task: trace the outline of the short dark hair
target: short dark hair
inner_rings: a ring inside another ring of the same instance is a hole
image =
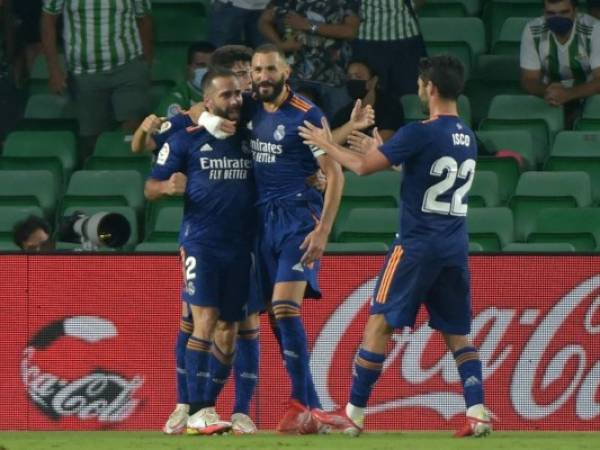
[[[544,4],[548,3],[552,4],[560,2],[564,0],[544,0]],[[577,0],[569,0],[572,5],[574,8],[577,7]]]
[[[50,228],[48,222],[44,219],[38,216],[30,215],[27,218],[16,223],[13,228],[13,240],[16,245],[22,249],[23,249],[23,243],[28,240],[32,233],[39,229],[41,229],[48,234],[50,234]]]
[[[215,68],[217,67],[231,69],[236,62],[244,62],[251,63],[253,52],[251,48],[243,45],[227,45],[218,48],[211,54],[209,65]]]
[[[284,62],[287,62],[285,54],[279,47],[274,44],[270,43],[266,43],[261,45],[255,49],[254,54],[262,54],[277,53],[281,58]]]
[[[195,53],[205,53],[210,54],[214,52],[216,48],[213,44],[207,41],[199,41],[194,43],[193,43],[188,47],[187,54],[187,64],[191,64]]]
[[[358,64],[362,65],[367,68],[371,76],[372,77],[380,75],[377,72],[370,64],[366,59],[362,58],[352,58],[348,63],[346,67],[348,67],[353,64]]]
[[[457,58],[451,55],[438,55],[436,56],[422,58],[419,63],[419,77],[426,83],[430,81],[435,85],[439,93],[440,97],[450,100],[457,100],[463,89],[464,85],[464,67],[461,61]]]
[[[209,88],[211,83],[217,78],[224,77],[232,77],[237,80],[235,73],[228,69],[224,68],[217,67],[215,68],[211,68],[204,76],[201,83],[201,88],[203,92],[207,92]]]

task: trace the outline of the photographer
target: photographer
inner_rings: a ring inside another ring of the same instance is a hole
[[[30,216],[14,225],[13,232],[13,240],[16,245],[23,250],[29,252],[38,252],[44,250],[48,250],[52,247],[52,243],[50,240],[50,226],[46,220],[38,216],[30,215]]]

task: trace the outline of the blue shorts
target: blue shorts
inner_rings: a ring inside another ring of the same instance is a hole
[[[371,302],[370,314],[383,314],[388,324],[394,328],[413,327],[421,304],[425,305],[429,314],[429,327],[445,333],[463,335],[469,334],[471,325],[470,279],[466,249],[460,248],[451,255],[440,255],[438,245],[429,243],[411,244],[403,246],[396,242],[389,252],[380,273]]]
[[[181,245],[184,275],[184,283],[182,299],[191,305],[218,308],[220,313],[220,320],[231,322],[244,320],[247,315],[247,305],[250,288],[250,280],[251,258],[249,248],[232,251],[225,251],[197,244],[186,243]]]
[[[305,297],[320,298],[321,294],[318,279],[318,272],[321,264],[317,260],[312,267],[303,266],[300,261],[305,251],[299,248],[308,234],[313,230],[321,212],[321,204],[312,204],[301,198],[297,201],[291,200],[270,203],[259,208],[259,230],[256,247],[259,287],[261,294],[266,301],[270,301],[276,283],[283,282],[306,281],[307,285]]]

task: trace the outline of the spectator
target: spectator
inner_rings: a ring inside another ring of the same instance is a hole
[[[50,243],[50,227],[46,220],[37,216],[32,215],[14,225],[13,232],[13,239],[15,244],[23,250],[33,252],[49,249]]]
[[[588,13],[595,18],[600,20],[600,0],[587,0],[587,5]]]
[[[240,45],[228,45],[218,48],[211,56],[209,65],[215,67],[229,69],[236,75],[240,83],[241,89],[246,92],[251,92],[252,88],[251,69],[251,63],[253,52],[251,48]]]
[[[353,57],[367,61],[372,68],[379,76],[379,83],[382,89],[396,97],[417,92],[418,65],[421,58],[426,56],[425,44],[421,35],[413,5],[418,8],[424,4],[425,0],[365,0],[361,1],[360,16],[362,20],[358,32],[358,37],[353,44]]]
[[[332,129],[340,127],[346,123],[349,119],[356,100],[360,99],[363,105],[371,105],[375,112],[375,122],[374,127],[378,128],[379,134],[385,143],[404,123],[404,115],[402,106],[397,97],[391,96],[379,88],[379,76],[369,65],[366,61],[355,59],[348,64],[346,87],[352,101],[336,113],[332,121]],[[362,131],[370,135],[373,128],[372,126]]]
[[[264,43],[264,39],[258,29],[258,23],[261,13],[269,2],[269,0],[214,0],[209,10],[209,37],[212,43],[217,47],[233,44],[242,44],[250,47],[255,48]]]
[[[210,42],[202,41],[190,45],[187,52],[187,81],[176,86],[161,102],[157,110],[157,115],[170,118],[182,111],[188,109],[194,104],[202,100],[203,96],[201,88],[201,83],[204,76],[207,72],[210,58],[215,48]]]
[[[576,9],[576,0],[544,0],[544,15],[531,21],[526,25],[522,35],[520,61],[521,71],[521,85],[527,93],[542,97],[552,106],[566,106],[567,122],[571,121],[579,107],[582,99],[600,93],[600,23],[587,14],[579,14]]]
[[[292,66],[291,84],[295,90],[303,90],[307,84],[317,90],[322,102],[322,109],[329,118],[349,101],[344,88],[346,66],[351,54],[350,41],[356,37],[360,21],[358,14],[360,0],[271,0],[260,19],[259,29],[267,39],[275,44],[283,51],[290,55]]]
[[[120,122],[124,131],[132,133],[148,112],[150,79],[149,65],[152,60],[152,25],[150,0],[114,0],[110,2],[84,2],[76,0],[43,0],[42,27],[42,42],[48,62],[50,90],[61,95],[68,87],[76,104],[84,155],[92,152],[97,135],[112,128],[114,120]],[[62,13],[64,26],[63,35],[68,78],[59,63],[56,39],[56,21]]]
[[[41,53],[40,20],[42,4],[42,0],[4,0],[5,18],[5,31],[8,60],[12,67],[13,76],[16,86],[21,87],[25,84],[29,77],[34,62],[37,56]]]

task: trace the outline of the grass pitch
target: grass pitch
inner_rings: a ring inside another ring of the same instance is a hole
[[[175,450],[217,450],[221,449],[242,450],[292,450],[296,449],[369,450],[460,450],[467,449],[506,450],[600,450],[600,433],[528,432],[497,432],[484,439],[453,439],[449,432],[365,433],[359,439],[340,435],[318,436],[283,436],[265,432],[254,436],[217,436],[209,437],[187,436],[167,436],[157,432],[0,432],[0,450]]]

